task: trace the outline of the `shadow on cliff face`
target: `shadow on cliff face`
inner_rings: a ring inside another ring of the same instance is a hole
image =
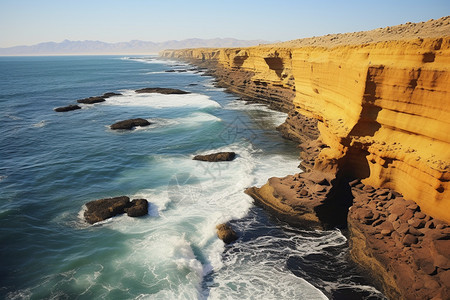
[[[362,102],[362,109],[359,118],[357,122],[349,134],[349,136],[373,136],[380,129],[381,125],[377,121],[378,114],[382,108],[374,104],[377,99],[377,82],[383,79],[384,66],[377,66],[375,67],[370,67],[367,72],[365,86],[364,94]]]
[[[327,198],[322,205],[316,207],[315,210],[316,214],[326,230],[336,228],[343,229],[347,229],[347,216],[349,208],[353,203],[353,197],[350,186],[347,180],[343,180],[342,178],[338,178],[332,181],[332,187]]]
[[[266,57],[264,59],[268,66],[271,70],[275,71],[275,72],[279,78],[281,78],[283,70],[284,70],[284,64],[282,58],[276,57]]]
[[[351,191],[350,182],[356,179],[362,179],[370,176],[370,170],[367,158],[368,152],[360,148],[350,148],[345,157],[341,158],[337,163],[338,167],[335,178],[331,182],[332,187],[326,199],[323,204],[315,208],[315,211],[319,219],[324,225],[324,229],[331,229],[336,227],[340,229],[347,229],[347,217],[350,206],[352,206],[354,197]]]
[[[368,152],[364,149],[364,145],[360,143],[351,143],[354,137],[374,136],[377,131],[381,128],[381,124],[377,122],[377,117],[382,108],[374,104],[377,98],[377,82],[383,79],[384,66],[375,66],[369,68],[367,72],[364,95],[362,103],[362,109],[358,121],[349,133],[349,137],[342,140],[343,144],[347,149],[345,156],[337,161],[337,170],[335,178],[331,183],[332,187],[324,203],[315,209],[317,215],[326,228],[330,228],[337,227],[343,229],[347,228],[347,216],[349,207],[353,204],[353,197],[349,182],[355,179],[363,179],[370,176],[370,170],[369,163],[367,159]]]

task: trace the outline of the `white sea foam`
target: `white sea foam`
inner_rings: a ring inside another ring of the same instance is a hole
[[[182,62],[166,59],[159,59],[155,56],[153,57],[123,57],[120,59],[124,60],[128,60],[149,64],[161,64],[173,66],[187,66],[190,64],[184,63],[180,63]]]
[[[147,75],[154,74],[167,74],[167,72],[163,71],[151,71],[153,72],[149,72],[143,73]]]
[[[239,267],[230,271],[229,273],[216,279],[213,286],[209,289],[209,295],[208,299],[294,299],[319,299],[329,299],[320,291],[303,279],[291,274],[289,271],[278,268],[273,265],[268,265],[263,261],[252,264],[237,262],[229,262],[238,265]],[[223,271],[221,270],[221,276]]]
[[[33,127],[37,128],[41,128],[47,125],[47,121],[45,120],[43,120],[39,122],[34,124],[33,123]]]
[[[12,120],[22,120],[23,118],[18,116],[12,115],[7,115],[6,117]]]
[[[253,120],[257,122],[260,121],[257,119],[262,119],[267,122],[267,121],[271,121],[275,127],[283,123],[287,119],[287,114],[282,112],[277,111],[270,109],[267,105],[256,103],[249,103],[245,101],[239,100],[235,100],[230,102],[226,105],[225,109],[245,111],[251,114]],[[258,113],[259,112],[264,113],[259,115],[254,112]]]
[[[127,90],[123,92],[123,96],[112,97],[108,99],[108,101],[102,103],[102,105],[130,106],[145,107],[149,107],[157,109],[167,108],[182,107],[207,108],[208,107],[220,107],[220,104],[205,95],[195,93],[187,94],[178,94],[166,95],[155,93],[137,93],[133,91]]]
[[[154,275],[164,271],[154,264],[164,263],[166,276],[175,276],[166,269],[171,263],[176,265],[176,273],[187,274],[186,278],[190,283],[172,278],[183,289],[189,289],[188,294],[198,292],[191,289],[193,282],[199,291],[202,277],[210,272],[222,270],[224,263],[221,256],[225,246],[217,237],[215,231],[216,225],[230,220],[244,217],[252,205],[252,199],[243,192],[245,188],[257,184],[265,183],[268,177],[274,175],[283,176],[295,171],[296,161],[277,156],[266,157],[261,151],[254,150],[251,144],[244,142],[239,142],[221,148],[207,149],[201,153],[225,151],[235,151],[238,155],[234,161],[211,163],[192,160],[190,156],[166,156],[152,157],[151,168],[173,172],[172,178],[165,187],[143,190],[136,193],[132,198],[147,198],[152,204],[153,215],[142,219],[133,219],[126,216],[114,217],[111,222],[102,225],[127,234],[138,234],[146,236],[145,240],[130,243],[130,253],[121,259],[125,262],[134,265],[133,258],[140,249],[145,249],[142,259],[148,261],[147,266],[155,277],[163,275]],[[305,287],[309,284],[296,277],[280,272],[281,280]],[[254,280],[259,272],[256,268],[256,272],[248,271],[242,279]],[[200,249],[203,259],[198,258],[191,249]],[[222,291],[214,291],[211,295],[223,296]],[[174,292],[165,289],[161,295]],[[258,285],[253,285],[250,289],[259,289]],[[268,268],[259,271],[271,272]],[[313,293],[301,295],[316,295]]]

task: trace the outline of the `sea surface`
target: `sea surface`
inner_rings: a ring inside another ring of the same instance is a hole
[[[235,96],[215,87],[213,79],[180,62],[163,61],[156,57],[73,56],[69,57],[0,57],[0,299],[345,299],[383,299],[383,295],[348,261],[347,239],[339,230],[309,231],[291,227],[273,218],[252,203],[252,199],[243,192],[246,187],[264,184],[269,177],[297,173],[299,151],[294,143],[283,139],[275,129],[287,116],[257,104],[247,104]],[[148,216],[133,218],[123,215],[92,225],[83,221],[84,204],[92,200],[122,195],[150,201]],[[123,94],[94,105],[81,105],[83,109],[62,113],[53,112],[54,108],[76,103],[77,99],[101,95],[106,92],[119,92]],[[232,162],[207,163],[192,160],[193,155],[234,150],[238,157]],[[111,131],[108,126],[117,121],[137,117],[148,119],[153,125],[129,131]],[[241,237],[234,243],[226,246],[216,236],[215,225],[229,221]],[[134,90],[146,87],[170,87],[192,92],[185,95],[135,94]],[[182,70],[186,72],[164,72],[167,70]]]

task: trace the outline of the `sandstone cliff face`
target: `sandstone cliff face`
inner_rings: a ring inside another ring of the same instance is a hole
[[[306,117],[318,120],[319,138],[324,145],[315,160],[313,170],[318,172],[327,171],[338,172],[348,180],[359,178],[365,184],[380,188],[389,188],[403,194],[405,199],[415,201],[425,213],[435,218],[450,222],[450,69],[450,38],[434,38],[403,41],[393,41],[355,46],[343,46],[332,48],[308,47],[297,48],[257,47],[237,49],[204,49],[168,50],[161,53],[163,57],[189,59],[216,63],[222,70],[221,75],[226,77],[228,72],[235,74],[235,82],[229,82],[228,87],[233,91],[274,104],[285,111],[292,110]]]

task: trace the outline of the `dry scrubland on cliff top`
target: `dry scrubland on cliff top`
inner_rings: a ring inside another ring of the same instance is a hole
[[[316,46],[323,47],[330,47],[348,45],[352,45],[372,43],[388,41],[403,40],[409,40],[417,38],[437,38],[450,36],[450,15],[436,20],[432,19],[426,22],[414,23],[409,22],[405,24],[366,31],[338,34],[330,34],[323,36],[306,38],[289,41],[273,44],[269,44],[266,46],[286,47],[290,48],[295,47]]]

